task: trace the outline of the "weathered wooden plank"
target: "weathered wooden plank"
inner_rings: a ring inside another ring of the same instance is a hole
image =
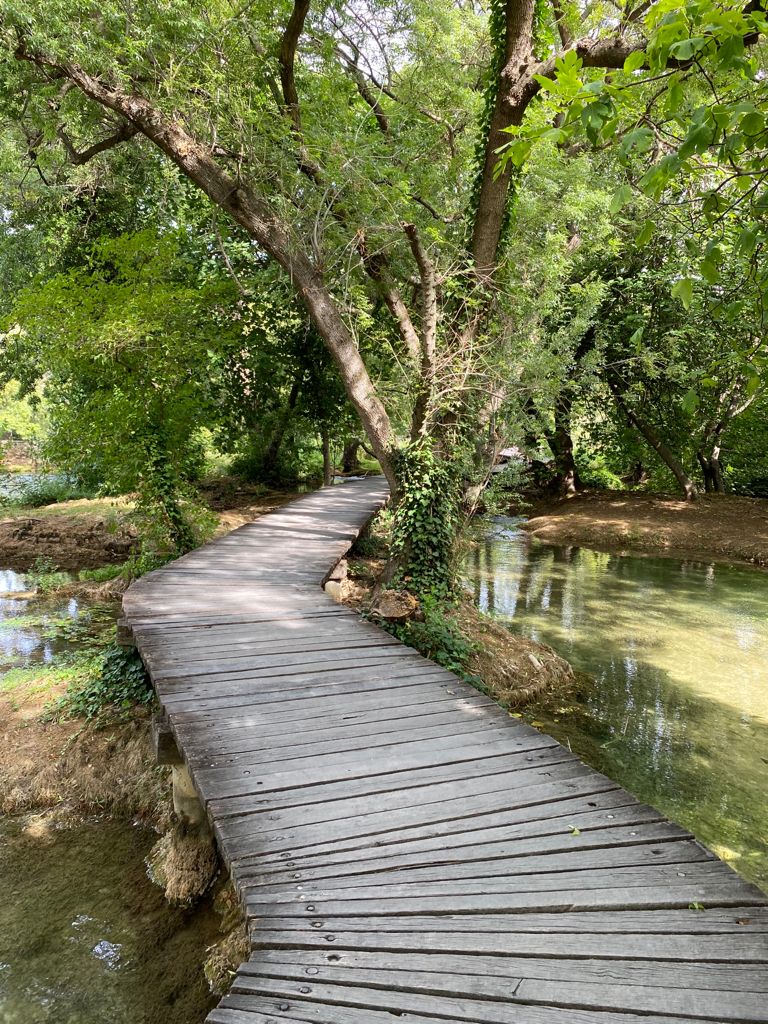
[[[368,897],[330,898],[328,894],[311,894],[312,902],[302,902],[291,897],[251,895],[246,904],[249,914],[266,916],[275,910],[281,915],[303,916],[312,913],[319,916],[400,915],[438,913],[512,913],[535,910],[564,911],[575,909],[589,910],[612,909],[616,910],[653,908],[666,909],[680,909],[698,903],[704,906],[738,906],[751,899],[757,900],[753,893],[723,881],[717,882],[699,880],[686,884],[672,880],[663,883],[656,879],[649,879],[646,885],[639,884],[623,886],[616,882],[613,886],[597,888],[532,888],[521,890],[509,883],[508,888],[477,885],[478,892],[466,893],[428,894],[406,891],[400,896],[377,898],[373,892]]]
[[[252,797],[230,797],[215,802],[217,817],[236,816],[257,809],[299,808],[329,802],[342,802],[357,796],[368,797],[451,782],[466,783],[472,780],[529,768],[544,763],[557,763],[561,758],[559,745],[546,736],[519,739],[511,753],[436,766],[370,776],[353,782],[343,780],[311,785],[264,795],[256,803]],[[621,793],[621,803],[638,802],[614,786],[615,793]]]
[[[365,732],[382,734],[397,727],[399,722],[449,720],[451,711],[483,708],[489,710],[496,709],[490,699],[479,695],[475,697],[452,697],[439,690],[430,690],[424,694],[416,692],[417,703],[408,703],[409,698],[397,693],[384,700],[386,693],[378,693],[361,705],[348,698],[341,701],[326,702],[319,712],[315,701],[312,715],[311,738],[321,741],[343,734],[361,735]],[[270,711],[261,707],[245,708],[234,714],[221,714],[201,721],[193,714],[186,722],[190,739],[216,741],[217,745],[255,736],[262,741],[275,737],[294,736],[297,723],[306,724],[307,720],[303,701],[297,709],[285,708],[277,706]],[[185,722],[176,714],[177,725]]]
[[[352,707],[357,699],[379,694],[382,700],[387,699],[386,691],[406,689],[411,690],[403,699],[437,693],[442,698],[453,695],[457,692],[454,684],[445,682],[444,676],[425,668],[411,669],[404,672],[402,676],[395,676],[388,667],[370,666],[363,664],[351,669],[330,669],[324,673],[275,676],[255,680],[243,679],[219,681],[215,683],[158,687],[163,703],[173,707],[174,717],[199,706],[198,715],[201,721],[220,721],[224,719],[221,709],[242,707],[244,701],[249,706],[265,706],[264,711],[279,710],[292,701],[301,701],[303,707],[305,702],[334,698],[338,701],[347,697]],[[233,710],[231,715],[236,717],[244,712]]]
[[[594,779],[588,777],[576,788],[575,799],[566,799],[560,792],[560,786],[549,784],[531,788],[527,793],[516,793],[517,804],[514,809],[484,815],[471,813],[455,819],[442,819],[429,825],[398,829],[394,826],[381,831],[355,830],[353,821],[347,837],[337,834],[329,841],[328,836],[321,840],[302,829],[278,830],[274,838],[267,836],[272,857],[280,849],[289,851],[286,862],[299,864],[302,858],[344,851],[349,855],[351,851],[374,848],[378,851],[387,844],[397,844],[401,850],[407,841],[424,837],[438,838],[453,845],[459,842],[463,833],[469,831],[475,836],[488,822],[494,826],[533,822],[532,834],[549,834],[568,830],[574,821],[579,824],[575,814],[591,803],[598,803],[602,795],[614,796],[622,801],[628,799],[620,790],[612,789],[610,781],[599,776]],[[658,812],[643,813],[632,800],[633,821],[660,820]],[[590,812],[587,821],[607,820],[611,812]],[[539,816],[547,812],[555,815],[550,823],[542,822]],[[248,863],[249,859],[236,856],[238,863]],[[568,782],[573,794],[574,782]],[[614,814],[609,821],[617,820]],[[310,844],[309,838],[317,840]],[[234,851],[234,840],[230,845]]]
[[[367,1006],[343,1005],[309,1001],[315,993],[280,994],[275,996],[243,995],[232,993],[206,1018],[214,1024],[251,1024],[253,1018],[248,1015],[252,1012],[266,1015],[273,1024],[277,1021],[301,1021],[310,1024],[392,1024],[394,1016],[401,1017],[410,1024],[453,1024],[466,1018],[431,1014],[427,1017],[414,1012],[375,1010]],[[565,1020],[551,1017],[543,1020],[538,1009],[536,1018],[526,1017],[526,1009],[519,1006],[513,1009],[518,1015],[513,1024],[552,1024],[553,1019],[558,1024],[681,1024],[685,1018],[650,1015],[641,1017],[631,1014],[619,1017],[615,1014],[577,1011]]]
[[[366,872],[401,870],[420,865],[440,865],[471,861],[482,871],[481,862],[498,857],[512,857],[543,856],[560,853],[580,853],[586,850],[615,849],[634,846],[674,842],[691,837],[676,825],[662,821],[634,827],[595,829],[574,835],[571,827],[565,824],[553,834],[466,846],[452,844],[405,854],[392,845],[382,856],[378,847],[357,851],[352,858],[347,851],[332,855],[307,856],[287,868],[283,861],[257,862],[251,874],[241,867],[240,876],[244,881],[247,874],[266,882],[303,880],[313,881],[329,877],[339,878]]]
[[[493,917],[481,908],[476,916],[463,915],[466,925],[463,930],[443,931],[439,929],[440,917],[432,918],[434,930],[425,927],[411,931],[369,930],[383,919],[371,916],[367,929],[345,931],[348,919],[336,919],[324,914],[315,930],[304,927],[300,930],[290,927],[291,918],[260,916],[252,929],[251,937],[253,949],[302,948],[320,950],[382,951],[416,953],[423,951],[500,956],[570,958],[579,962],[586,959],[722,963],[727,964],[759,964],[764,972],[768,963],[768,945],[765,932],[756,934],[728,931],[708,933],[676,931],[687,927],[685,919],[678,918],[664,933],[616,932],[607,927],[623,915],[691,914],[700,912],[660,908],[650,911],[628,911],[619,906],[599,913],[587,909],[587,913],[510,913],[504,916],[505,931],[476,931],[477,920]],[[548,925],[567,914],[570,921],[588,914],[605,922],[606,931],[546,931]],[[408,928],[409,915],[389,919],[389,928]],[[530,931],[513,931],[518,919],[529,922]],[[703,914],[714,914],[716,910],[707,910]]]
[[[569,797],[584,791],[594,792],[610,782],[590,769],[567,760],[556,763],[547,763],[518,774],[511,780],[505,775],[494,778],[474,793],[457,793],[448,797],[443,795],[448,786],[443,786],[434,800],[426,799],[423,805],[417,803],[417,795],[409,791],[398,799],[382,799],[386,806],[379,810],[362,807],[356,812],[353,804],[346,815],[337,807],[333,817],[325,817],[315,824],[310,820],[292,825],[304,845],[363,835],[377,835],[414,826],[422,828],[430,824],[444,825],[453,820],[463,821],[485,813],[533,803],[544,803],[560,794],[559,786],[568,780]],[[259,821],[242,817],[222,825],[228,836],[243,835],[261,827]],[[292,826],[288,816],[271,819],[277,823],[270,827],[283,831]],[[510,796],[504,784],[515,784],[514,798]]]
[[[307,889],[314,884],[326,892],[344,890],[361,885],[383,885],[406,876],[410,882],[430,880],[461,881],[475,878],[481,873],[486,880],[501,876],[506,878],[542,872],[588,871],[654,864],[689,864],[709,861],[714,857],[694,842],[675,843],[636,845],[550,854],[532,854],[515,858],[487,859],[457,864],[444,862],[435,866],[380,868],[374,872],[325,873],[320,876],[321,881],[307,876],[307,872],[294,872],[293,876],[275,880],[271,877],[256,877],[247,883],[240,876],[244,892],[283,892],[302,887]],[[461,884],[455,888],[461,892]]]
[[[306,952],[293,954],[265,951],[256,963],[251,962],[242,966],[236,984],[241,991],[248,988],[246,978],[294,981],[316,985],[361,986],[404,993],[435,994],[445,997],[493,1000],[507,1004],[552,1005],[571,1008],[682,1014],[698,1020],[762,1022],[765,1009],[765,985],[755,967],[738,972],[744,987],[735,986],[736,977],[729,979],[732,987],[723,989],[714,984],[719,977],[728,984],[729,968],[691,968],[687,986],[668,968],[645,964],[634,978],[630,971],[618,972],[614,962],[581,962],[581,976],[561,978],[540,970],[532,974],[524,959],[513,963],[503,958],[453,957],[436,954],[396,958],[371,954],[352,956],[334,953],[323,956]]]
[[[326,916],[322,922],[305,918],[271,918],[265,928],[272,931],[278,923],[280,928],[306,934],[314,940],[318,939],[318,927],[339,933],[369,932],[375,935],[389,933],[411,943],[421,940],[408,933],[428,932],[466,936],[471,943],[478,934],[525,934],[553,937],[559,935],[580,936],[614,934],[641,935],[648,937],[669,934],[679,937],[698,935],[747,935],[757,948],[768,945],[768,906],[743,905],[732,908],[710,908],[704,911],[685,909],[602,912],[522,913],[511,915],[462,915],[404,916],[399,918],[370,916],[335,919]],[[251,926],[255,931],[262,927],[257,919]]]
[[[310,979],[299,983],[289,980],[257,977],[239,973],[233,983],[233,993],[252,993],[264,996],[311,999],[334,1005],[386,1010],[397,1015],[417,1013],[482,1024],[564,1024],[562,1008],[513,1004],[509,1001],[477,1000],[456,995],[428,994],[399,991],[383,983],[382,989],[370,987],[313,983]],[[568,1008],[567,1024],[637,1024],[641,1021],[648,1024],[648,1017],[621,1013],[613,1015],[605,1012],[596,1017],[592,1011],[579,1008]],[[681,1017],[657,1016],[652,1018],[655,1024],[679,1024]]]
[[[324,980],[326,970],[367,971],[390,970],[403,972],[420,971],[498,977],[538,978],[550,981],[603,982],[678,989],[690,988],[723,992],[768,993],[768,975],[758,964],[676,963],[654,960],[588,959],[485,956],[481,954],[451,954],[431,952],[345,951],[335,946],[331,951],[327,946],[318,950],[266,950],[258,958],[242,965],[243,974],[259,974],[265,964],[292,965],[304,970],[305,975]],[[319,969],[310,973],[308,967]]]
[[[533,761],[521,755],[511,755],[505,759],[503,769],[488,775],[466,779],[439,780],[420,785],[406,784],[397,789],[361,794],[336,793],[327,786],[325,799],[276,810],[271,807],[268,813],[243,803],[250,815],[261,814],[258,827],[263,830],[299,827],[303,830],[313,825],[336,820],[348,823],[359,817],[374,815],[389,823],[388,813],[399,811],[411,812],[414,808],[428,814],[436,812],[439,821],[441,810],[456,802],[456,806],[464,806],[467,799],[502,795],[502,803],[509,808],[508,789],[521,787],[528,783],[542,784],[552,780],[553,776],[571,777],[591,771],[564,756],[561,747],[544,748]],[[342,863],[349,863],[349,854],[341,856]],[[238,822],[232,822],[233,829],[239,829]],[[309,788],[308,796],[314,795]]]

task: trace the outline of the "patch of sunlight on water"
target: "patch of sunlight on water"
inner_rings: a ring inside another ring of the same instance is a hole
[[[35,594],[28,578],[10,569],[0,570],[0,688],[2,688],[2,674],[10,669],[52,664],[58,655],[72,653],[88,638],[89,632],[118,616],[118,605],[114,602],[98,602],[87,599],[55,595]]]
[[[539,543],[515,529],[515,521],[501,517],[478,527],[463,573],[479,607],[506,621],[514,631],[548,644],[586,675],[573,695],[555,694],[526,711],[588,762],[687,827],[746,876],[768,889],[768,574],[751,568],[669,559],[624,556]]]
[[[5,1024],[189,1024],[202,1021],[213,1003],[200,967],[207,947],[216,937],[217,918],[210,908],[191,913],[169,908],[161,892],[147,879],[144,860],[156,836],[149,831],[114,821],[85,822],[70,829],[26,827],[22,819],[0,822],[0,874],[4,889],[0,909],[0,1020]]]

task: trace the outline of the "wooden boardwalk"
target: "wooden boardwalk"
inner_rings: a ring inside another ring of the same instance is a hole
[[[253,953],[236,974],[231,992],[207,1018],[214,1024],[367,1024],[467,1022],[494,1024],[662,1024],[685,1021],[768,1022],[768,899],[662,815],[588,767],[551,738],[512,718],[487,698],[330,599],[319,586],[386,495],[380,478],[317,491],[190,554],[132,585],[123,607],[247,912]]]

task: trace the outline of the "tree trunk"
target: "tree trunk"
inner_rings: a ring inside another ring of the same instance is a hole
[[[277,463],[285,433],[296,406],[300,392],[300,381],[297,375],[292,385],[286,406],[281,411],[277,422],[273,430],[272,435],[262,455],[261,464],[261,470],[266,479],[276,476]]]
[[[23,53],[22,57],[55,69],[72,82],[89,98],[120,115],[158,147],[200,189],[246,231],[287,274],[306,307],[338,369],[348,397],[357,412],[374,451],[393,491],[397,489],[394,461],[394,436],[387,412],[377,393],[355,341],[334,298],[317,269],[287,223],[279,217],[264,198],[218,165],[209,148],[190,135],[178,120],[173,119],[144,98],[107,85],[78,65]]]
[[[570,395],[565,392],[561,392],[556,399],[554,412],[555,426],[554,431],[547,433],[547,441],[554,457],[558,492],[565,496],[573,496],[582,487],[575,461],[573,443],[570,426],[572,403]]]
[[[333,484],[334,474],[334,468],[331,454],[329,434],[327,428],[324,427],[321,432],[323,463],[323,486],[329,486]]]
[[[637,417],[635,413],[630,410],[625,406],[625,410],[630,422],[653,449],[672,472],[682,491],[686,501],[694,501],[698,496],[698,491],[695,483],[688,475],[679,459],[659,436],[653,427]]]
[[[710,454],[706,454],[701,450],[697,450],[697,456],[702,472],[706,493],[725,493],[725,488],[721,462],[720,461],[720,448],[716,444]]]
[[[535,63],[533,51],[533,24],[536,4],[534,0],[507,0],[505,7],[505,32],[502,68],[497,85],[496,97],[490,121],[472,237],[472,254],[477,270],[485,277],[495,269],[510,184],[511,173],[508,166],[502,174],[497,174],[498,149],[510,141],[510,136],[503,129],[521,124],[530,98],[526,92],[519,88],[526,79],[526,70]]]
[[[361,468],[359,457],[359,450],[363,443],[357,438],[351,438],[346,441],[343,448],[342,461],[342,471],[346,474],[353,474],[359,472]]]

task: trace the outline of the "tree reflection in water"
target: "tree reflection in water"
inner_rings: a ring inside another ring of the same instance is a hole
[[[768,888],[768,797],[768,574],[758,570],[682,560],[625,556],[542,544],[515,529],[515,520],[499,518],[477,526],[476,541],[465,563],[465,578],[480,608],[507,622],[513,630],[552,646],[582,674],[575,692],[554,695],[526,711],[586,760],[690,829],[749,878]]]

